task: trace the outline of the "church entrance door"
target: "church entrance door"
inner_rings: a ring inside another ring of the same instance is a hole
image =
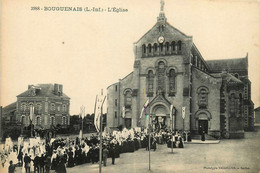
[[[207,135],[208,131],[208,120],[199,120],[198,123],[199,127],[198,131],[200,135],[202,135],[204,130]]]
[[[165,129],[166,127],[165,123],[166,119],[166,115],[156,115],[155,119],[153,120],[154,122],[155,127],[156,131],[160,131],[161,129]]]

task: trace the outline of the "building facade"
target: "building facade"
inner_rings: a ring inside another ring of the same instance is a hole
[[[58,125],[58,124],[65,127],[70,124],[70,116],[69,112],[70,104],[70,99],[63,91],[63,85],[57,84],[40,84],[35,86],[33,85],[29,85],[27,90],[17,96],[16,109],[16,121],[21,123],[24,127],[29,126],[31,122],[30,119],[30,113],[32,116],[32,123],[35,129],[49,129]]]
[[[122,79],[107,88],[107,127],[117,127],[121,126],[129,128],[134,127],[148,127],[148,118],[144,115],[148,113],[151,117],[151,122],[156,129],[161,128],[165,128],[183,131],[190,131],[194,134],[199,134],[204,131],[209,135],[217,137],[222,136],[228,138],[239,138],[244,136],[244,129],[251,129],[253,122],[253,104],[251,100],[251,84],[248,75],[248,55],[243,58],[223,60],[206,61],[202,56],[193,42],[192,37],[188,36],[169,24],[164,12],[164,3],[162,2],[160,14],[157,19],[157,23],[143,36],[134,44],[134,49],[135,59],[132,72]],[[170,116],[172,110],[174,116]],[[144,105],[146,107],[144,112],[143,110]]]
[[[258,107],[254,110],[255,114],[254,119],[254,124],[255,124],[259,125],[260,123],[260,107]]]
[[[2,117],[2,119],[5,124],[14,123],[16,122],[16,102],[12,103],[8,105],[3,108]]]

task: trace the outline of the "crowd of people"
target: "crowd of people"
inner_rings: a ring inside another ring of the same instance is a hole
[[[53,138],[48,141],[40,139],[40,137],[34,138],[30,138],[28,142],[19,137],[17,145],[13,145],[11,139],[7,140],[0,150],[1,154],[1,165],[3,169],[10,172],[15,169],[14,165],[22,167],[22,172],[31,173],[29,172],[47,173],[53,170],[58,173],[66,173],[66,168],[88,163],[92,163],[93,164],[99,162],[99,156],[100,138],[98,134],[93,134],[88,138],[78,138],[74,139],[64,138]],[[145,148],[147,150],[152,150],[156,151],[157,147],[157,144],[166,144],[170,148],[184,148],[183,137],[186,141],[187,135],[182,136],[179,132],[173,133],[166,130],[161,130],[158,132],[154,132],[150,134],[150,149],[149,146],[149,135],[146,129],[135,128],[137,129],[124,129],[121,131],[103,132],[102,137],[102,144],[103,152],[102,150],[103,165],[107,166],[107,158],[112,158],[112,164],[115,164],[115,159],[120,157],[120,154],[129,152],[133,152],[141,148]]]

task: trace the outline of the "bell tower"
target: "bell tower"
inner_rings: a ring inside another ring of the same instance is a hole
[[[161,22],[159,23],[165,24],[167,20],[166,16],[165,18],[164,7],[165,3],[164,0],[161,0],[160,4],[161,4],[159,16],[157,18],[157,22]]]

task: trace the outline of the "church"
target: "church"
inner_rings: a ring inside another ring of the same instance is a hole
[[[245,130],[253,130],[253,115],[254,105],[251,99],[251,83],[248,77],[248,54],[244,57],[231,59],[219,60],[207,60],[200,54],[199,50],[193,42],[192,37],[185,34],[168,23],[164,11],[164,1],[161,1],[161,9],[155,25],[134,44],[134,50],[135,60],[133,64],[133,71],[122,79],[115,83],[107,87],[107,127],[114,128],[118,128],[122,127],[131,128],[140,127],[144,128],[151,124],[154,130],[167,129],[172,129],[175,131],[189,131],[195,135],[200,134],[204,132],[212,137],[235,138],[243,138]]]

